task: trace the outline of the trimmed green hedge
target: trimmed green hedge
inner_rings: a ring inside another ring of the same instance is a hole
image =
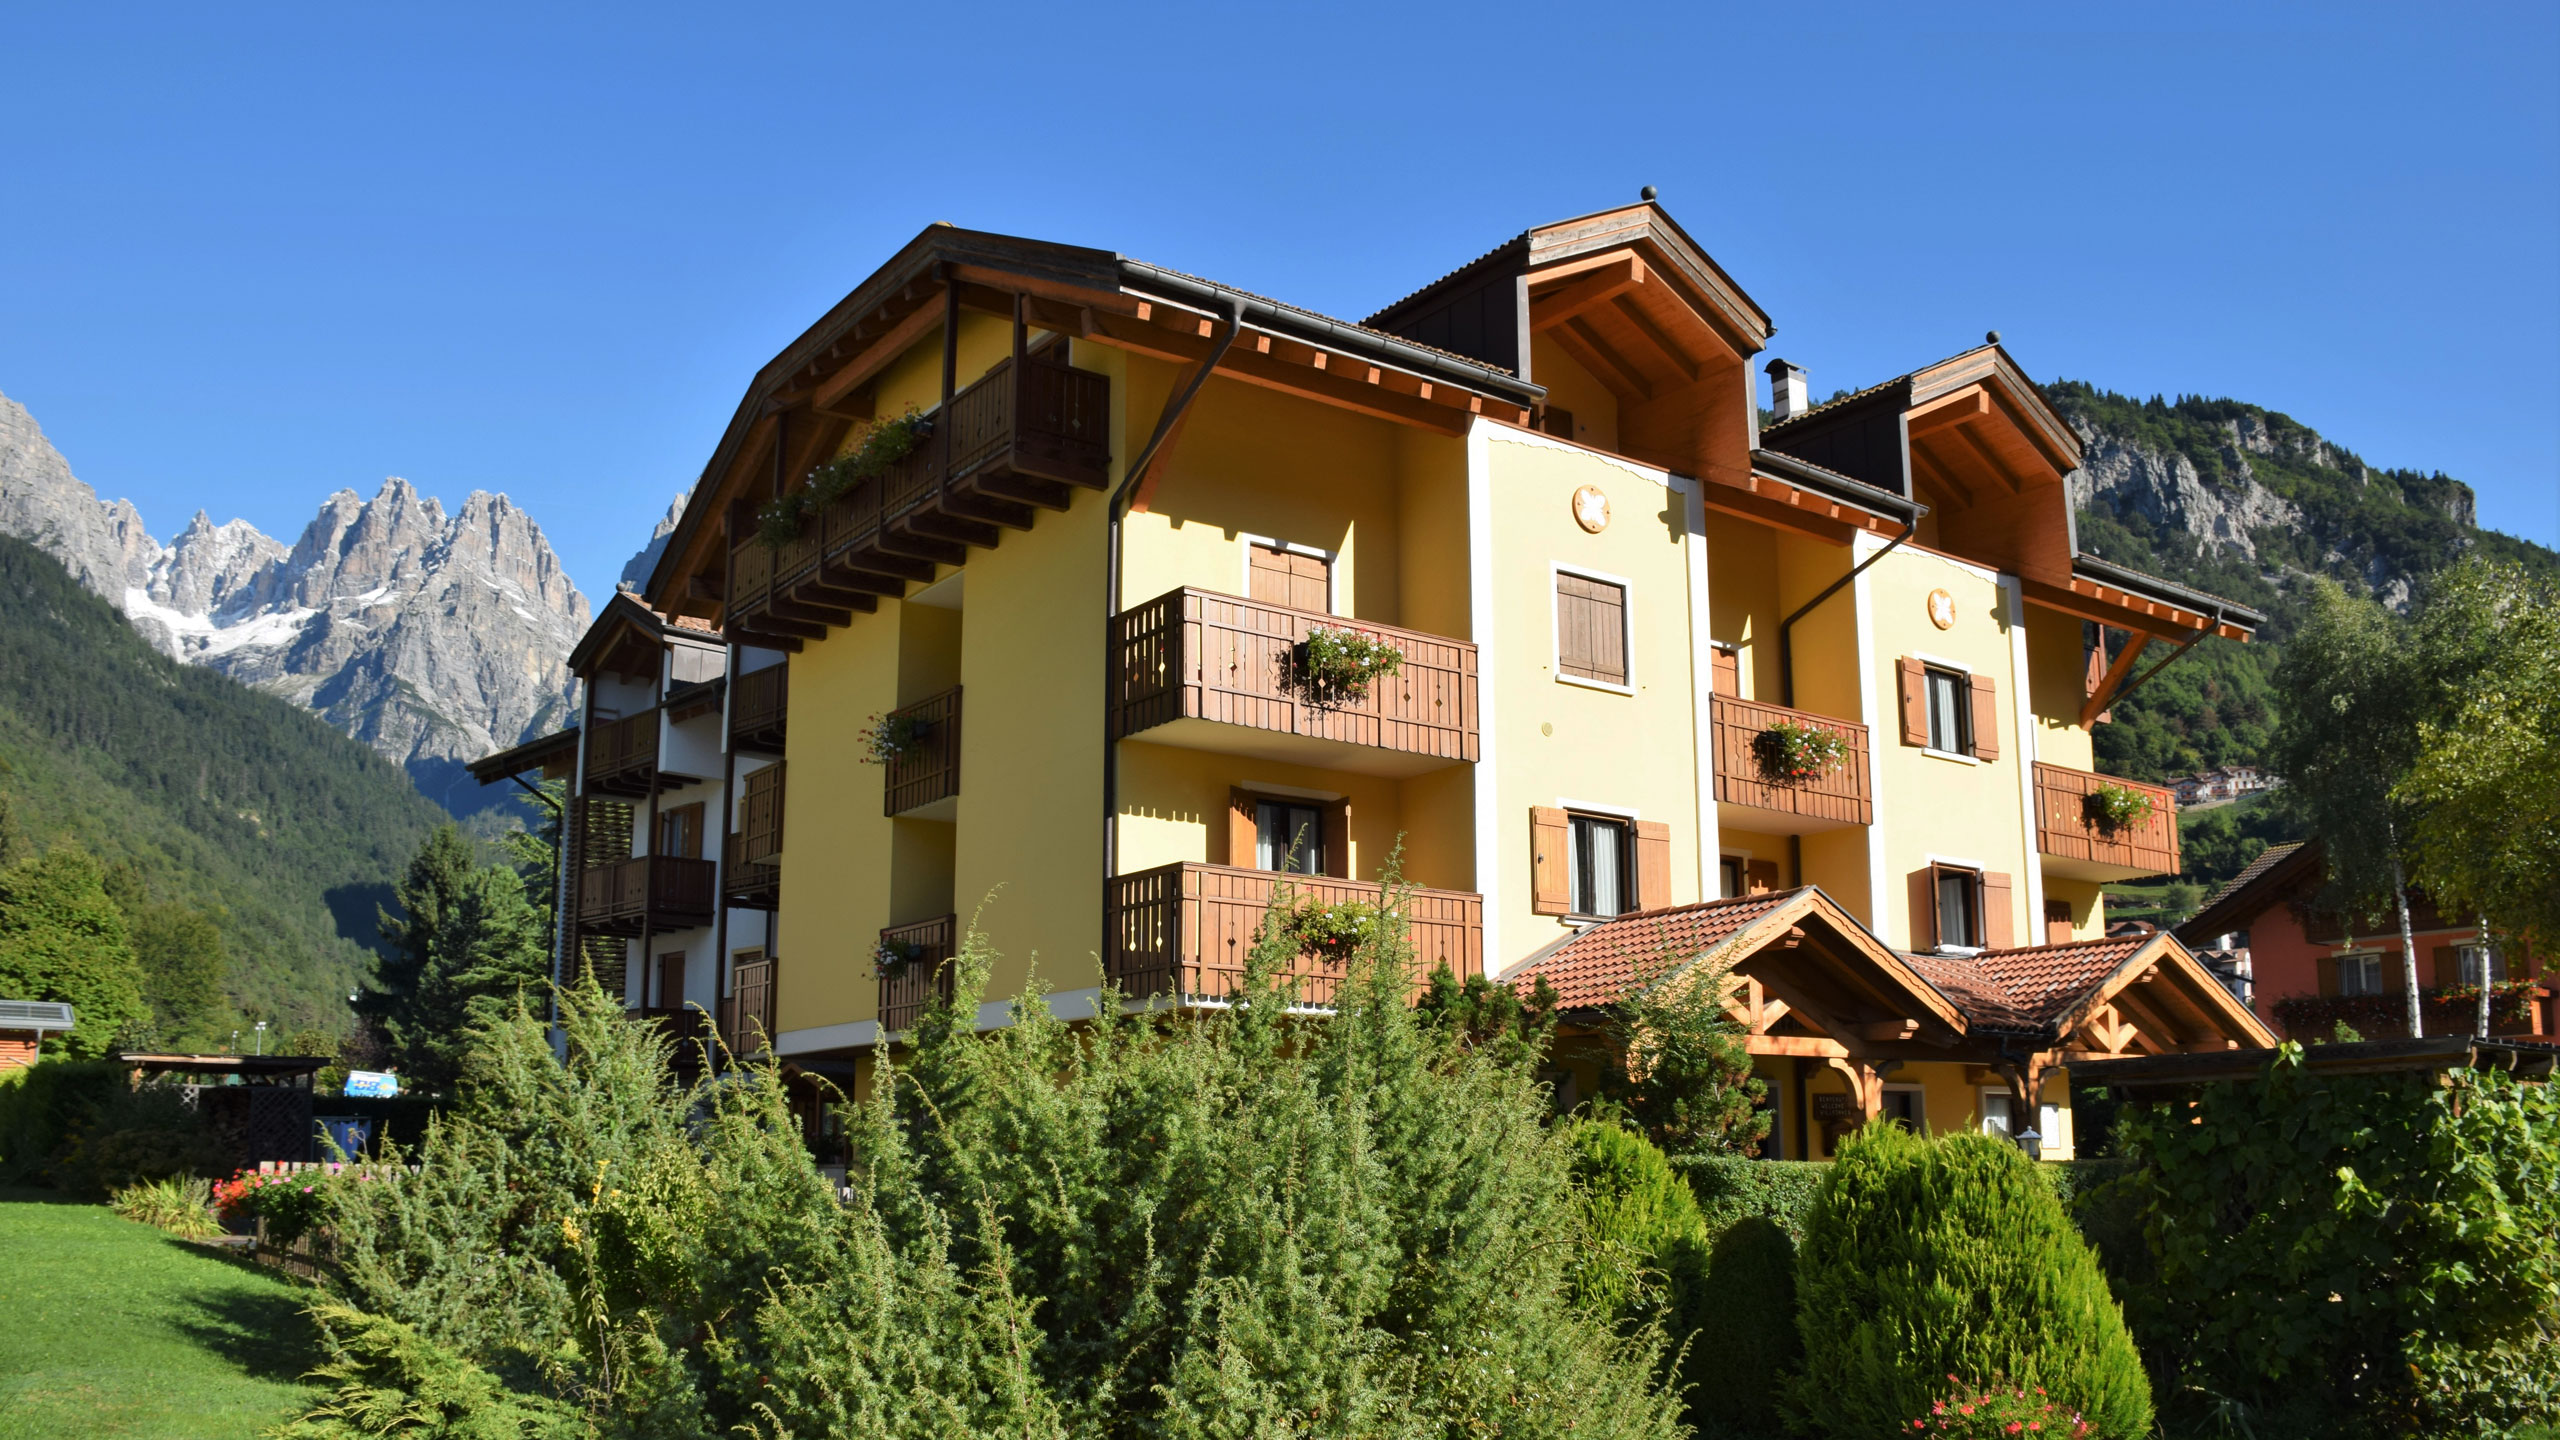
[[[1802,1242],[1803,1217],[1819,1192],[1830,1162],[1777,1161],[1730,1157],[1695,1158],[1684,1164],[1709,1237],[1715,1237],[1745,1218],[1764,1218],[1776,1224],[1793,1242]]]

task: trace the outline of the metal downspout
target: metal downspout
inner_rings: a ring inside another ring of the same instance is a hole
[[[1781,705],[1791,709],[1795,707],[1795,690],[1792,661],[1791,630],[1795,624],[1887,555],[1910,539],[1916,531],[1917,521],[1928,513],[1929,507],[1913,501],[1911,511],[1901,532],[1880,550],[1853,568],[1780,622],[1777,632],[1781,681]]]
[[[1116,670],[1113,627],[1119,612],[1122,564],[1122,522],[1128,500],[1135,487],[1241,331],[1245,309],[1242,299],[1221,291],[1216,293],[1227,309],[1228,326],[1187,386],[1168,401],[1147,444],[1124,472],[1123,480],[1107,498],[1106,632],[1103,767],[1103,866],[1106,891],[1117,872],[1116,817],[1117,745],[1113,735],[1110,698]]]

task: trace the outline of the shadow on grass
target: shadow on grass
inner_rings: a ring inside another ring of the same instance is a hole
[[[70,1206],[97,1206],[98,1201],[53,1189],[20,1185],[0,1185],[0,1203],[40,1204]]]
[[[263,1287],[254,1290],[228,1289],[197,1299],[193,1316],[181,1316],[174,1322],[177,1331],[202,1349],[219,1356],[254,1378],[298,1384],[324,1359],[315,1327],[303,1309],[316,1292],[303,1288],[280,1290]],[[274,1278],[254,1263],[225,1257],[233,1267]],[[170,1242],[196,1255],[206,1255],[205,1249],[174,1240]]]

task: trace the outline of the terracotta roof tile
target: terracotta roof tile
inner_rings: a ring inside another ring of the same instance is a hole
[[[1709,952],[1794,897],[1797,892],[1790,890],[1635,913],[1595,924],[1508,978],[1505,982],[1524,994],[1545,978],[1564,1009],[1585,1009],[1612,1003],[1628,993],[1642,966],[1664,959],[1683,962]]]
[[[2028,1017],[2028,1024],[2052,1025],[2136,952],[2154,940],[2152,935],[2100,939],[1986,952],[1971,961],[2006,994],[2013,1009]]]

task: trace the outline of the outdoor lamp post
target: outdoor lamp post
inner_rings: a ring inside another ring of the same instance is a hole
[[[2016,1142],[2031,1161],[2040,1161],[2043,1137],[2030,1121],[2030,1125],[2015,1136]]]
[[[258,1055],[263,1055],[263,1041],[268,1025],[265,1020],[257,1021],[254,1026],[256,1049]]]

